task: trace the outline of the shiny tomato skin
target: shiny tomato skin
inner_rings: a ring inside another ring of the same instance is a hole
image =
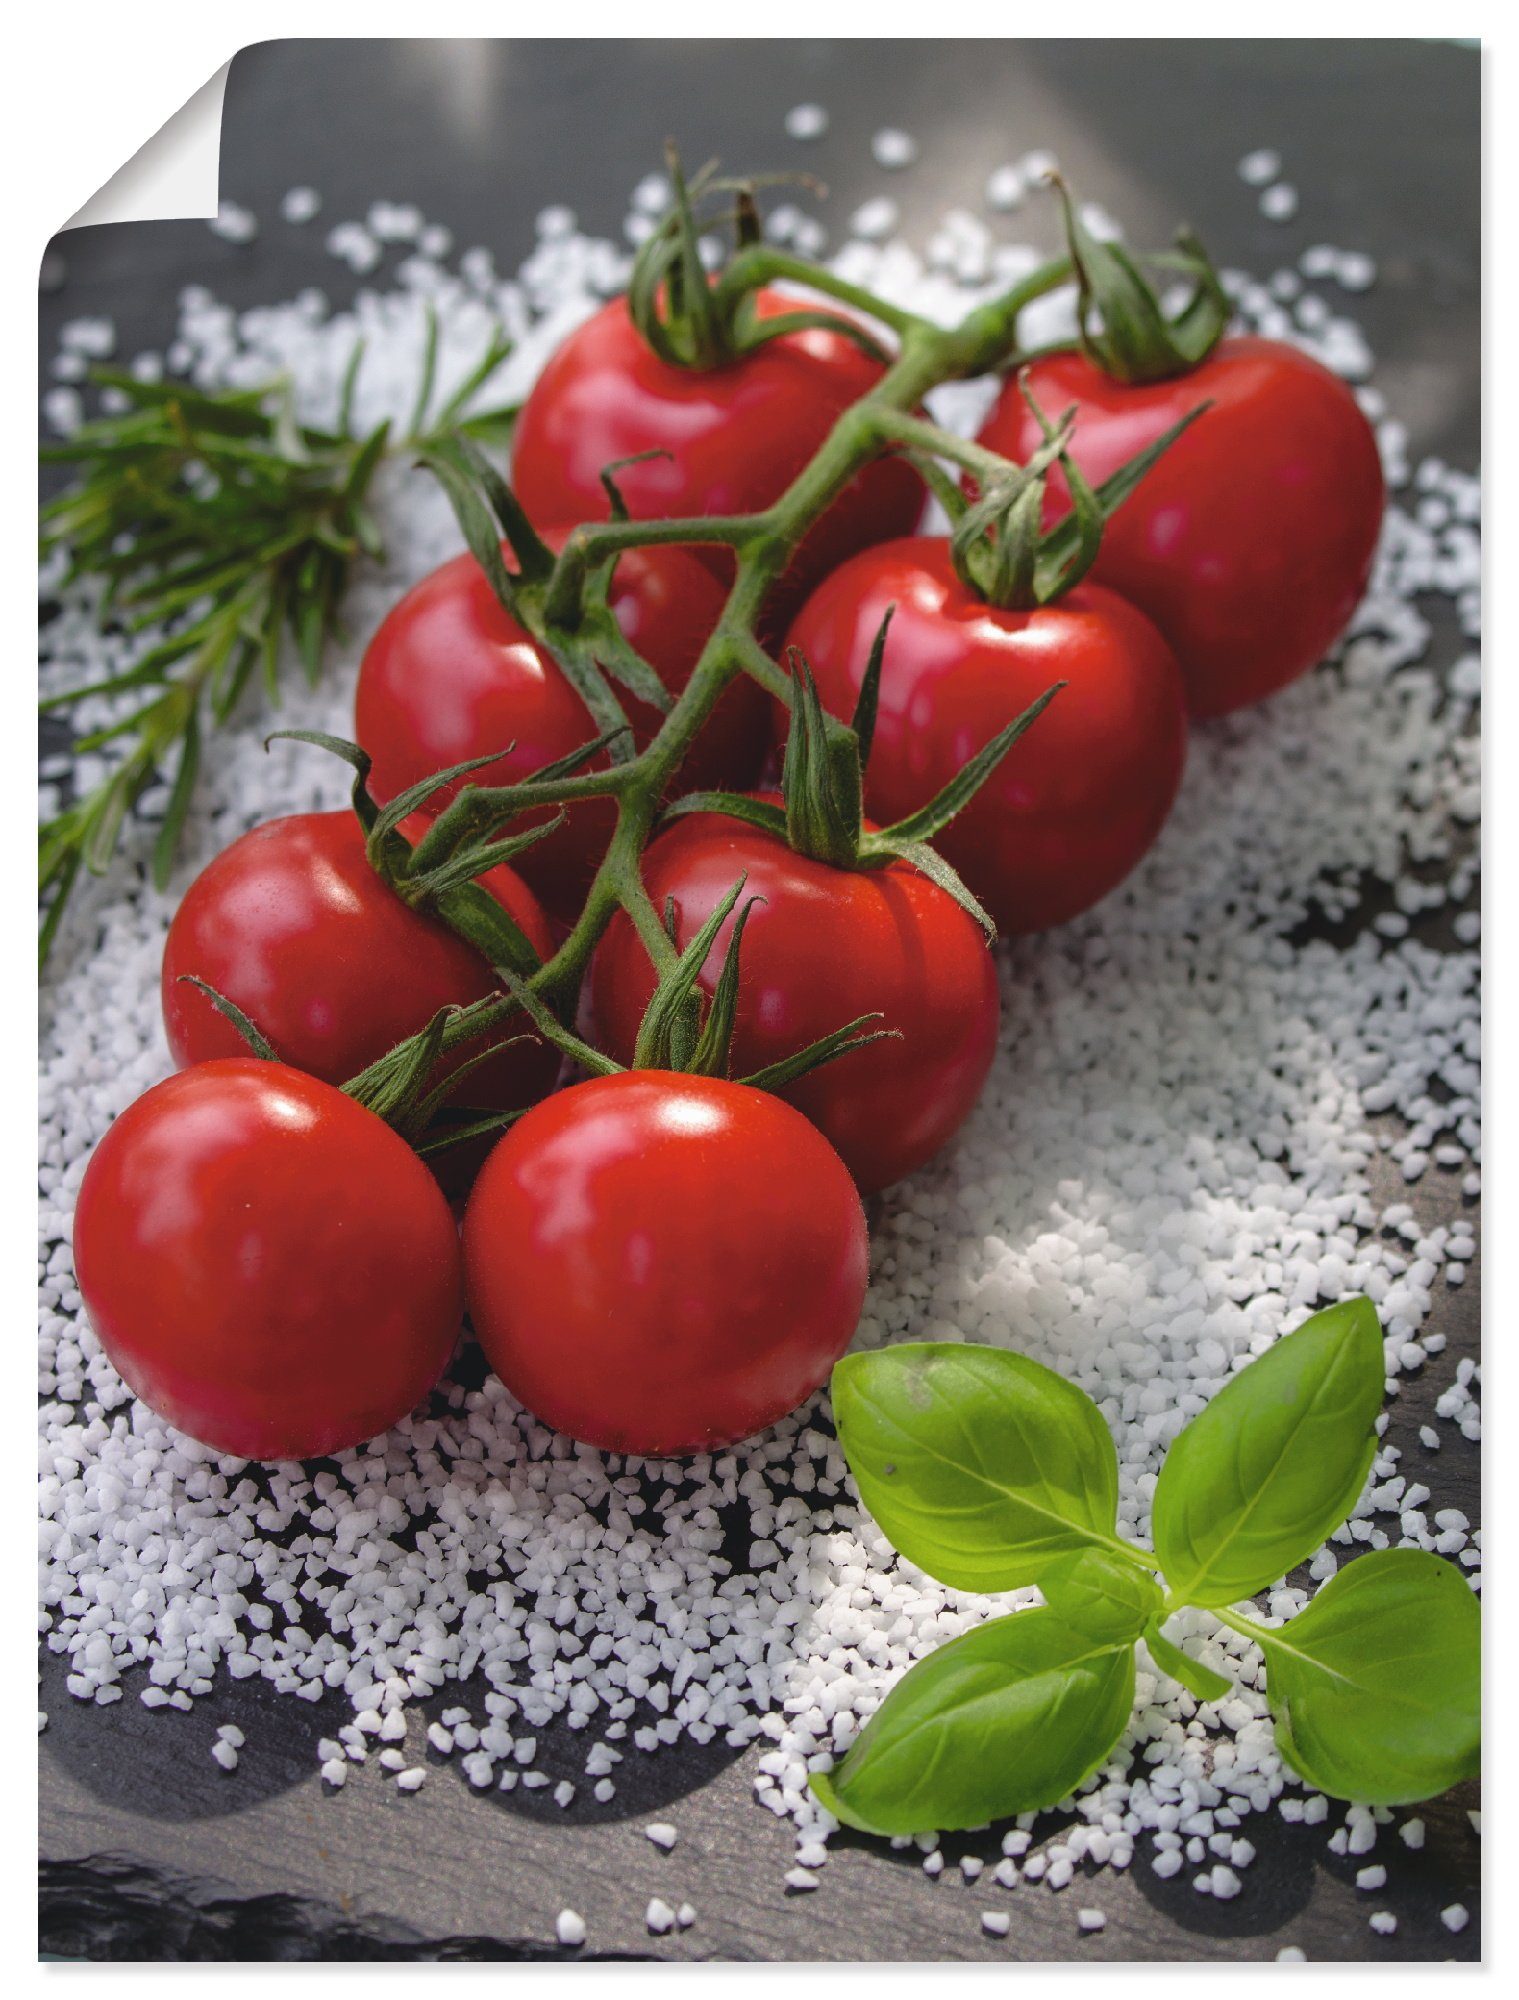
[[[328,1085],[281,1064],[238,1058],[204,1062],[155,1086],[115,1119],[90,1160],[75,1209],[74,1250],[79,1287],[102,1348],[133,1392],[168,1422],[219,1452],[265,1461],[311,1458],[346,1449],[388,1429],[418,1403],[444,1370],[459,1330],[462,1299],[458,1236],[446,1203],[426,1167],[379,1118]]]
[[[274,819],[234,841],[194,880],[171,924],[162,967],[162,1003],[171,1053],[179,1067],[248,1052],[235,1027],[183,975],[195,975],[237,1004],[269,1040],[280,1059],[334,1086],[349,1081],[445,1006],[480,1000],[499,986],[485,958],[439,919],[409,907],[379,878],[365,855],[363,828],[348,809]],[[556,1051],[537,1039],[523,1039],[469,1076],[464,1094],[470,1104],[506,1110],[534,1101],[552,1087],[559,1066]],[[554,949],[547,918],[530,889],[505,865],[480,879],[545,959]],[[414,842],[426,828],[413,816],[402,828]]]
[[[356,690],[355,735],[373,760],[372,789],[382,802],[442,768],[511,744],[513,748],[469,780],[496,786],[520,781],[600,734],[581,699],[546,652],[503,609],[476,560],[466,552],[439,567],[404,595],[378,628],[365,653]],[[693,553],[677,547],[628,550],[619,560],[610,600],[622,631],[674,694],[684,687],[722,609],[723,589]],[[573,916],[609,838],[615,815],[608,801],[589,800],[571,808],[565,824],[513,864],[556,916]],[[696,741],[677,781],[682,790],[752,783],[764,750],[764,699],[756,684],[743,680],[728,689]],[[649,741],[661,718],[647,704],[622,697],[639,745]],[[435,814],[458,791],[463,779],[434,795],[426,810]],[[548,530],[544,538],[557,547],[570,530]],[[546,812],[523,816],[522,825],[551,816]]]
[[[1226,339],[1196,371],[1158,384],[1119,385],[1079,354],[1054,355],[1032,365],[1030,387],[1046,412],[1077,408],[1072,456],[1092,483],[1102,480],[1203,400],[1213,405],[1166,453],[1108,524],[1093,576],[1145,611],[1170,642],[1185,676],[1191,713],[1211,717],[1256,702],[1315,666],[1344,630],[1367,584],[1382,520],[1386,489],[1375,437],[1349,386],[1311,357],[1286,343],[1244,336]],[[1040,441],[1034,420],[1015,382],[1003,389],[980,435],[983,444],[1022,461]],[[1058,473],[1050,488],[1051,516],[1067,509]]]
[[[973,1107],[995,1053],[999,1008],[995,963],[981,927],[942,890],[905,862],[881,870],[845,871],[796,853],[780,838],[719,814],[695,814],[675,821],[645,852],[644,878],[657,909],[675,899],[678,944],[684,947],[742,873],[745,899],[757,897],[742,938],[739,1000],[730,1066],[734,1076],[758,1071],[867,1012],[901,1036],[841,1056],[778,1093],[812,1120],[841,1156],[863,1194],[874,1193],[915,1171],[951,1139]],[[655,985],[651,962],[630,921],[619,911],[592,961],[591,1001],[599,1044],[618,1061],[630,1062],[639,1021]],[[730,916],[709,956],[701,984],[711,993],[733,925]]]
[[[546,365],[520,413],[513,439],[513,476],[518,493],[534,519],[577,521],[606,519],[607,501],[599,476],[604,465],[660,447],[673,455],[622,467],[614,476],[634,519],[752,512],[772,505],[817,451],[839,415],[879,382],[883,367],[846,336],[817,329],[781,336],[733,364],[703,372],[660,361],[639,335],[621,298],[609,303],[569,336]],[[873,461],[846,487],[809,532],[774,597],[783,618],[820,577],[863,546],[911,531],[924,509],[922,481],[905,460],[889,457]],[[764,289],[755,296],[760,317],[797,310],[798,300]],[[713,546],[701,551],[718,576],[732,576],[732,555]]]
[[[885,825],[925,806],[980,748],[1050,685],[1068,682],[970,802],[933,843],[979,897],[1005,936],[1040,931],[1068,920],[1098,901],[1127,875],[1157,837],[1179,787],[1186,750],[1186,710],[1180,669],[1151,621],[1111,591],[1088,584],[1031,613],[990,608],[956,578],[945,540],[921,536],[870,550],[829,577],[804,607],[789,635],[811,664],[824,705],[845,718],[851,713],[876,632],[889,605],[897,606],[885,652],[875,736],[866,773],[866,806]]]
[[[796,1407],[823,1383],[857,1326],[868,1277],[868,1240],[859,1197],[841,1160],[798,1111],[761,1091],[720,1080],[641,1070],[593,1079],[562,1091],[529,1112],[495,1147],[476,1183],[463,1225],[466,1286],[472,1320],[487,1357],[510,1392],[543,1421],[598,1449],[655,1457],[711,1451],[760,1431]]]

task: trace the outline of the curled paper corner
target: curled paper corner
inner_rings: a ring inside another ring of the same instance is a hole
[[[63,225],[65,230],[91,225],[142,221],[214,218],[218,211],[221,122],[230,59],[175,112]]]

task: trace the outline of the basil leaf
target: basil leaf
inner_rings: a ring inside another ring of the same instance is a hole
[[[1058,1560],[1041,1573],[1039,1588],[1046,1602],[1068,1626],[1095,1641],[1117,1645],[1132,1644],[1161,1611],[1164,1596],[1153,1575],[1131,1560],[1103,1550],[1088,1550]]]
[[[1382,1403],[1385,1373],[1381,1328],[1369,1299],[1356,1298],[1320,1312],[1233,1377],[1172,1443],[1157,1483],[1152,1516],[1155,1553],[1175,1601],[1217,1607],[1251,1597],[1310,1555],[1351,1511],[1364,1486],[1376,1448],[1374,1424]]]
[[[811,1780],[819,1801],[842,1822],[866,1832],[889,1835],[970,1828],[1007,1815],[1053,1806],[1073,1791],[1108,1755],[1131,1717],[1135,1672],[1132,1645],[1108,1645],[1081,1634],[1046,1607],[993,1619],[918,1661],[886,1698],[840,1766]]]
[[[1328,1794],[1369,1804],[1398,1805],[1432,1798],[1480,1769],[1480,1612],[1476,1598],[1459,1570],[1447,1561],[1418,1549],[1391,1549],[1364,1555],[1339,1572],[1287,1626],[1270,1631],[1244,1619],[1230,1622],[1259,1641],[1266,1656],[1267,1693],[1282,1754],[1307,1782]]]
[[[1221,1700],[1234,1690],[1235,1682],[1212,1670],[1165,1637],[1157,1622],[1147,1626],[1143,1634],[1146,1645],[1157,1668],[1188,1690],[1200,1701],[1208,1702]]]
[[[898,1550],[927,1573],[952,1587],[988,1592],[1034,1583],[1053,1560],[1087,1547],[1115,1544],[1118,1472],[1114,1442],[1096,1406],[1077,1387],[1020,1354],[953,1343],[906,1343],[842,1359],[832,1372],[832,1401],[838,1436],[866,1507]]]

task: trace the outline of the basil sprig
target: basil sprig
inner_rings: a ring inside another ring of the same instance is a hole
[[[951,1343],[905,1344],[841,1360],[832,1377],[837,1432],[864,1502],[900,1553],[928,1574],[954,1587],[988,1593],[1038,1583],[1044,1605],[991,1619],[918,1661],[893,1689],[839,1766],[811,1780],[819,1801],[843,1823],[884,1836],[961,1829],[1061,1803],[1110,1757],[1132,1719],[1136,1641],[1143,1639],[1154,1665],[1207,1703],[1224,1699],[1233,1684],[1165,1637],[1163,1622],[1186,1604],[1205,1608],[1264,1650],[1267,1695],[1283,1757],[1308,1783],[1334,1796],[1387,1805],[1429,1798],[1477,1770],[1480,1757],[1480,1610],[1468,1583],[1451,1562],[1415,1549],[1373,1551],[1340,1572],[1286,1627],[1267,1627],[1233,1610],[1305,1559],[1352,1511],[1370,1471],[1385,1380],[1382,1335],[1373,1305],[1362,1297],[1325,1309],[1239,1372],[1174,1441],[1155,1488],[1153,1553],[1118,1537],[1116,1451],[1100,1411],[1080,1390],[1024,1355]]]

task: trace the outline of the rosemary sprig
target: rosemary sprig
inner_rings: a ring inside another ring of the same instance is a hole
[[[498,328],[467,377],[435,408],[438,325],[430,312],[419,383],[406,433],[395,439],[387,421],[360,435],[351,415],[364,344],[357,343],[344,377],[337,423],[330,431],[300,423],[287,379],[256,389],[205,391],[182,381],[147,382],[109,368],[93,372],[94,382],[117,393],[118,408],[40,452],[43,462],[77,467],[73,482],[41,511],[41,552],[66,551],[65,586],[87,579],[100,584],[99,615],[154,640],[118,674],[46,700],[43,709],[61,708],[90,693],[140,695],[114,723],[76,741],[79,752],[126,740],[131,746],[105,779],[39,829],[40,956],[46,959],[80,868],[105,873],[132,805],[161,772],[173,767],[170,795],[153,852],[153,878],[160,888],[167,881],[192,796],[205,733],[225,723],[257,676],[269,701],[277,703],[283,662],[293,652],[313,682],[340,624],[340,608],[356,562],[383,555],[379,526],[367,502],[375,472],[389,453],[430,451],[460,436],[497,443],[508,433],[514,409],[470,407],[511,350]]]

